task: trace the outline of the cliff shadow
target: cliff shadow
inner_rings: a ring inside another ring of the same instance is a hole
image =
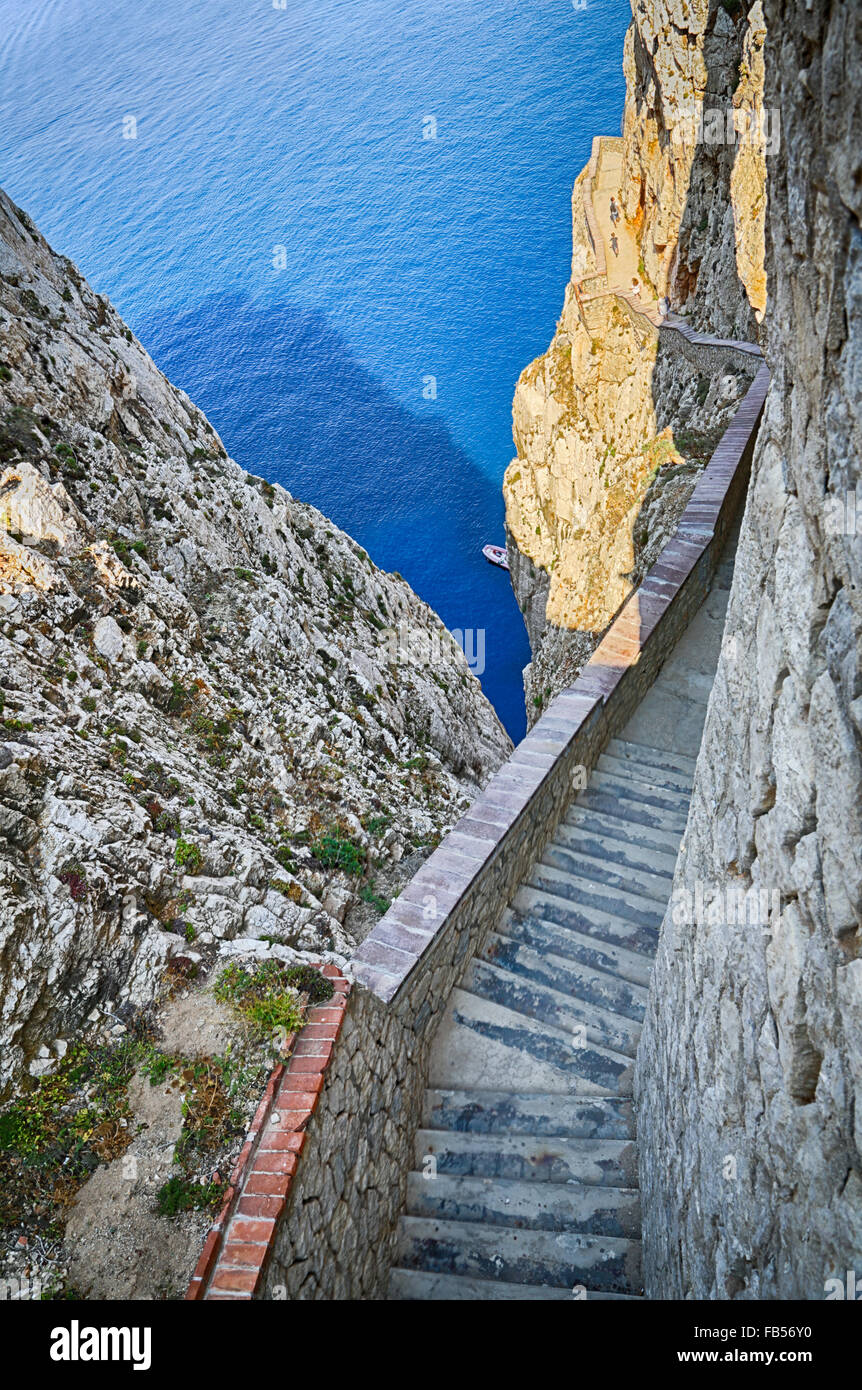
[[[686,196],[669,273],[668,293],[671,311],[686,307],[690,326],[705,335],[757,343],[762,336],[735,258],[727,258],[725,229],[732,219],[731,176],[740,141],[734,121],[733,98],[739,86],[744,41],[754,0],[742,0],[733,11],[719,0],[710,0],[703,52],[707,75],[701,119],[685,129],[684,138],[694,142]],[[763,359],[724,348],[693,344],[669,327],[661,330],[651,378],[651,391],[658,435],[669,427],[685,464],[664,465],[658,452],[656,473],[643,496],[632,530],[635,564],[629,578],[637,586],[673,535],[685,508],[673,496],[690,490],[718,446]],[[675,156],[674,128],[659,124],[660,149],[670,161]],[[635,27],[636,62],[640,71],[652,71],[652,59]],[[649,119],[643,85],[636,92],[638,122]],[[654,89],[662,91],[657,74]]]
[[[739,147],[733,109],[751,3],[740,3],[733,18],[720,0],[711,0],[702,50],[706,69],[703,120],[683,124],[688,182],[674,251],[670,255],[668,288],[673,311],[686,307],[690,327],[699,332],[757,343],[760,332],[737,266],[733,233],[728,241],[727,228],[733,219],[730,190],[731,174]],[[759,357],[693,343],[668,326],[659,332],[654,359],[645,375],[655,415],[655,438],[643,442],[649,465],[645,490],[632,486],[631,502],[621,523],[631,541],[632,567],[611,577],[636,588],[673,535],[698,476],[711,458],[760,364]],[[596,628],[562,628],[546,622],[547,577],[525,563],[525,620],[532,635],[535,658],[527,682],[531,718],[536,718],[554,692],[571,683],[621,609],[603,611]],[[639,81],[634,85],[635,128],[656,128],[663,158],[680,163],[683,147],[673,136],[680,133],[677,109],[665,124],[659,75],[635,25],[633,38]],[[645,304],[658,292],[649,282],[642,255],[643,215],[648,194],[646,175],[642,172],[636,216],[625,225],[640,257],[638,272]],[[651,351],[657,330],[634,312],[630,325],[642,352]],[[600,196],[626,206],[626,199],[605,178]],[[607,222],[606,202],[592,220],[598,233]],[[612,248],[605,244],[605,256],[613,265]],[[591,336],[606,330],[588,326]],[[625,300],[607,302],[626,309]]]

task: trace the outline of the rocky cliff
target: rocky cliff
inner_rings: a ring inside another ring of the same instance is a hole
[[[781,142],[768,164],[766,352],[773,375],[739,543],[722,658],[711,700],[675,893],[700,891],[700,911],[670,911],[665,920],[638,1062],[638,1106],[647,1288],[655,1298],[845,1298],[845,1271],[857,1269],[862,1240],[862,671],[862,555],[857,508],[862,433],[860,377],[862,370],[862,178],[859,104],[852,99],[862,62],[862,16],[858,7],[811,0],[766,0],[766,106],[781,112]],[[743,891],[746,912],[727,908]]]
[[[761,5],[658,2],[637,7],[625,46],[626,97],[622,139],[603,139],[573,188],[573,273],[550,350],[522,373],[513,405],[516,454],[503,482],[513,583],[530,635],[533,659],[525,674],[528,714],[534,718],[550,697],[574,678],[609,622],[673,532],[699,473],[753,374],[754,359],[720,350],[695,354],[661,315],[667,303],[694,328],[725,337],[756,342],[765,303],[763,260],[765,158],[778,133],[765,119],[762,94],[764,26]],[[620,216],[609,217],[612,199]]]
[[[207,965],[236,938],[261,949],[344,954],[503,759],[511,746],[459,649],[439,621],[398,576],[381,573],[359,546],[311,507],[231,462],[213,428],[182,392],[169,384],[105,299],[94,293],[69,261],[51,251],[24,213],[0,194],[0,1000],[0,1095],[21,1072],[48,1070],[83,1023],[114,1025],[157,996],[170,961]]]

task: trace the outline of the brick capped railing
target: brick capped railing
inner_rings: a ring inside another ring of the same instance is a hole
[[[276,1224],[286,1205],[294,1173],[305,1141],[306,1126],[317,1105],[333,1047],[343,1020],[350,986],[333,964],[320,967],[335,989],[331,1000],[310,1009],[300,1037],[286,1040],[287,1060],[273,1070],[232,1174],[221,1209],[206,1238],[185,1298],[190,1300],[251,1298],[255,1293],[273,1238]]]
[[[424,1092],[430,1048],[449,995],[561,820],[584,771],[592,770],[606,743],[627,722],[708,591],[724,542],[744,500],[753,448],[770,376],[762,365],[696,487],[676,532],[638,589],[631,594],[574,684],[555,699],[448,836],[426,861],[358,949],[346,970],[354,987],[325,966],[338,991],[332,1004],[312,1012],[286,1066],[274,1073],[235,1173],[225,1207],[208,1238],[189,1291],[189,1298],[376,1298],[384,1296]]]

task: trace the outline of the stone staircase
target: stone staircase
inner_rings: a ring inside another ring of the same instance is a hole
[[[635,1058],[653,958],[682,840],[703,722],[722,637],[733,554],[721,562],[712,591],[620,737],[609,742],[584,789],[575,796],[553,838],[501,915],[500,921],[451,996],[432,1051],[422,1130],[418,1132],[388,1296],[393,1299],[625,1299],[642,1295],[639,1192],[632,1099]]]

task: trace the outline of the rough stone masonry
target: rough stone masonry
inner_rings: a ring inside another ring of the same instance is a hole
[[[858,5],[766,0],[766,106],[781,110],[781,141],[768,167],[766,355],[773,375],[742,529],[723,651],[710,706],[676,889],[702,893],[699,913],[667,912],[638,1059],[638,1103],[647,1293],[656,1298],[823,1299],[827,1281],[859,1266],[862,1255],[862,865],[860,736],[862,732],[862,548],[854,504],[862,447],[862,239],[860,235],[862,119],[854,91],[862,61],[862,17]],[[739,925],[721,905],[738,888],[780,895],[780,913]]]

